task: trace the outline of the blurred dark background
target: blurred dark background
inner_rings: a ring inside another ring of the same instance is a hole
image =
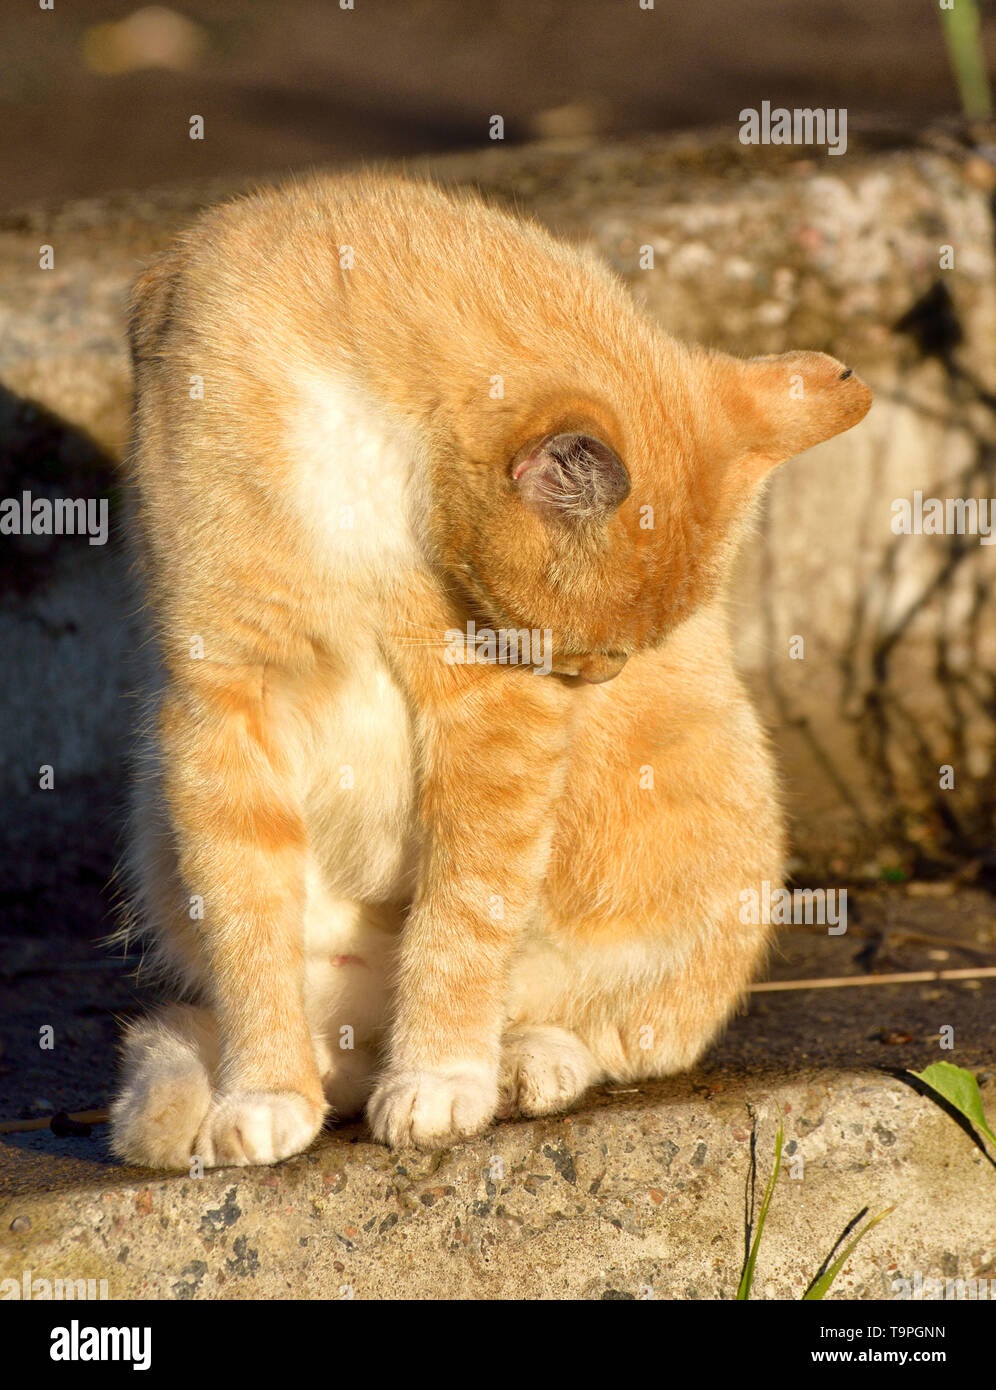
[[[738,110],[770,99],[773,105],[847,107],[850,128],[900,130],[959,113],[959,101],[945,47],[937,0],[717,0],[690,4],[664,0],[643,11],[636,0],[354,0],[354,10],[340,9],[339,0],[195,0],[176,6],[142,7],[128,0],[59,0],[50,12],[33,2],[0,6],[0,202],[4,207],[206,177],[277,172],[285,167],[450,150],[486,142],[490,115],[503,115],[507,141],[737,124]],[[984,42],[990,65],[996,57],[996,5],[982,3]],[[195,114],[205,118],[206,139],[191,141],[187,121]]]

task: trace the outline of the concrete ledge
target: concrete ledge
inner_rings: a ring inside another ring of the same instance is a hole
[[[229,1170],[150,1182],[149,1175],[97,1167],[72,1186],[44,1190],[45,1170],[30,1164],[31,1181],[0,1206],[0,1279],[107,1279],[110,1298],[525,1299],[733,1298],[742,1267],[752,1105],[757,1117],[758,1192],[762,1189],[773,1159],[776,1107],[785,1115],[785,1157],[755,1276],[755,1297],[798,1299],[848,1222],[866,1205],[874,1214],[895,1202],[897,1208],[860,1246],[834,1285],[833,1298],[893,1298],[892,1280],[922,1275],[996,1278],[996,1232],[992,1219],[993,1166],[950,1118],[906,1085],[876,1072],[812,1073],[778,1085],[683,1079],[613,1095],[601,1091],[584,1114],[499,1125],[480,1140],[439,1154],[390,1154],[351,1128],[324,1136],[315,1151],[273,1169]],[[6,1162],[3,1186],[17,1182],[17,1165]]]

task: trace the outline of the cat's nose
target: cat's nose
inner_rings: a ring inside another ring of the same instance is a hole
[[[625,654],[594,654],[583,659],[580,665],[578,675],[588,683],[604,683],[614,678],[623,668],[628,658]]]

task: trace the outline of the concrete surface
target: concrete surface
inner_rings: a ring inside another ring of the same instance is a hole
[[[952,1118],[895,1076],[945,1058],[978,1072],[989,1117],[996,1115],[996,979],[758,994],[697,1070],[664,1083],[596,1089],[572,1117],[498,1124],[482,1139],[437,1156],[388,1154],[358,1124],[329,1132],[313,1152],[275,1168],[168,1177],[121,1168],[106,1151],[106,1126],[76,1138],[41,1130],[0,1138],[0,1279],[107,1278],[110,1297],[177,1298],[343,1297],[628,1298],[731,1298],[739,1279],[752,1125],[757,1118],[758,1193],[771,1167],[776,1113],[785,1115],[784,1166],[757,1273],[756,1297],[797,1298],[849,1221],[863,1208],[898,1207],[858,1250],[835,1286],[834,1297],[889,1298],[892,1278],[996,1277],[996,1169]],[[116,1013],[135,1002],[123,972],[58,970],[23,938],[6,943],[8,984],[0,988],[0,1011],[8,1044],[0,1076],[13,1108],[27,1115],[100,1106],[108,1098]],[[776,981],[974,966],[994,961],[996,926],[989,892],[943,882],[852,891],[845,936],[797,927],[780,934],[771,970]],[[37,1027],[54,1020],[56,1047],[40,1052]],[[939,1032],[954,1026],[954,1051],[939,1050]]]
[[[803,1073],[775,1087],[714,1075],[715,1091],[686,1079],[598,1097],[576,1116],[499,1125],[478,1141],[436,1155],[392,1154],[349,1131],[324,1137],[315,1151],[270,1170],[231,1170],[161,1181],[120,1170],[68,1192],[30,1186],[0,1206],[0,1279],[107,1279],[109,1296],[166,1299],[293,1298],[472,1299],[728,1299],[734,1297],[742,1266],[752,1103],[757,1117],[758,1194],[771,1170],[777,1105],[786,1123],[783,1164],[755,1275],[755,1297],[798,1299],[845,1227],[867,1205],[873,1215],[894,1203],[897,1209],[860,1245],[831,1292],[837,1298],[893,1298],[892,1281],[905,1276],[996,1278],[996,1170],[963,1132],[929,1101],[899,1081],[858,1073]]]

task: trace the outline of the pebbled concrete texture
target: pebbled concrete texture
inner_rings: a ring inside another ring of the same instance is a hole
[[[996,1278],[996,1171],[967,1134],[936,1106],[901,1081],[870,1072],[815,1072],[778,1081],[708,1076],[647,1085],[619,1094],[598,1093],[581,1113],[549,1120],[501,1124],[477,1141],[435,1155],[395,1154],[364,1141],[356,1127],[323,1137],[314,1151],[272,1169],[228,1170],[156,1180],[133,1171],[103,1170],[99,1182],[79,1171],[71,1189],[46,1190],[44,1174],[0,1205],[0,1280],[49,1279],[107,1279],[108,1297],[154,1299],[731,1299],[735,1294],[744,1255],[745,1196],[755,1122],[758,1202],[771,1167],[777,1111],[784,1116],[783,1162],[755,1274],[754,1297],[798,1299],[847,1224],[867,1205],[872,1216],[894,1203],[896,1208],[862,1243],[839,1275],[830,1296],[849,1299],[895,1298],[894,1279],[924,1277]]]

